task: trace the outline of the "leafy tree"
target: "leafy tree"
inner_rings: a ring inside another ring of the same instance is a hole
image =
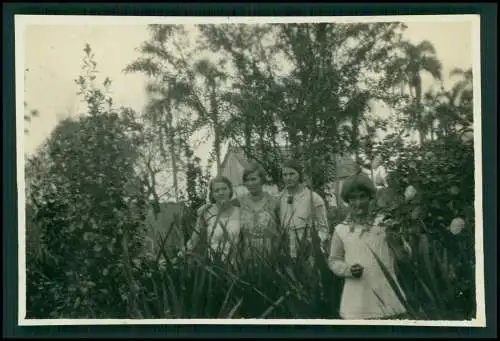
[[[159,205],[160,199],[164,194],[168,194],[171,190],[163,186],[164,193],[160,193],[158,186],[162,187],[156,180],[157,175],[163,174],[163,181],[171,175],[173,178],[173,197],[177,203],[181,200],[181,191],[179,182],[179,175],[185,165],[181,153],[184,144],[186,144],[186,137],[183,129],[188,129],[183,122],[175,122],[173,114],[174,109],[173,100],[168,88],[166,89],[151,82],[147,87],[147,91],[150,97],[143,114],[141,118],[144,123],[144,144],[143,157],[146,168],[143,173],[150,193],[153,197],[156,206]]]
[[[459,78],[452,88],[453,94],[453,104],[458,105],[462,101],[471,101],[473,93],[473,78],[472,69],[470,68],[466,70],[458,69],[460,68],[454,68],[450,73],[450,77],[459,77]]]
[[[180,121],[191,121],[191,127],[187,133],[188,137],[201,128],[208,127],[213,134],[214,138],[213,150],[215,154],[218,169],[220,169],[221,161],[221,154],[222,135],[225,119],[220,107],[221,89],[226,78],[224,72],[216,65],[206,58],[197,58],[195,53],[199,52],[196,48],[189,50],[183,47],[182,40],[189,40],[186,30],[179,26],[161,25],[150,25],[151,38],[141,46],[140,51],[144,56],[132,62],[125,68],[125,72],[142,72],[153,78],[157,90],[163,94],[160,101],[175,102],[177,107],[182,105],[189,114],[195,113],[196,118],[192,119],[188,115],[185,119],[179,117]],[[168,117],[164,119],[168,122]]]
[[[389,170],[389,191],[393,193],[383,210],[391,220],[390,226],[406,240],[412,251],[412,262],[399,269],[409,299],[431,319],[469,319],[474,317],[476,312],[475,275],[475,254],[474,175],[474,147],[470,140],[463,142],[457,133],[427,142],[423,145],[402,145],[395,147],[392,141],[386,140],[382,149],[387,161],[386,165]],[[456,230],[452,226],[457,219],[464,223],[464,230]],[[409,195],[409,185],[415,190],[416,195]],[[393,156],[392,161],[387,155]]]
[[[410,127],[416,127],[419,133],[421,143],[423,143],[425,136],[423,119],[422,114],[423,113],[422,106],[423,93],[422,84],[422,72],[428,72],[434,79],[441,80],[442,65],[437,57],[434,46],[428,41],[423,41],[416,45],[404,40],[400,45],[401,54],[396,57],[386,66],[387,80],[393,84],[400,84],[408,87],[411,100],[410,107],[408,108],[410,117]]]
[[[236,25],[200,25],[199,28],[204,39],[205,48],[217,53],[220,57],[220,64],[225,65],[231,70],[230,77],[231,88],[223,95],[222,100],[231,114],[223,132],[223,137],[229,139],[232,144],[242,148],[249,157],[257,160],[269,170],[275,182],[279,182],[277,169],[281,151],[278,144],[280,122],[277,116],[282,96],[282,90],[277,83],[280,66],[276,59],[277,49],[265,44],[266,40],[273,39],[275,35],[275,27],[271,25],[250,25],[238,24]]]
[[[458,133],[466,134],[472,132],[473,116],[473,106],[472,81],[468,77],[466,72],[455,70],[451,72],[450,77],[455,77],[457,73],[463,76],[448,91],[442,87],[439,92],[428,92],[424,94],[422,102],[423,117],[422,122],[422,131],[426,137],[430,135],[430,139],[434,140],[435,138],[449,136]]]
[[[451,91],[450,102],[456,113],[455,119],[457,126],[463,129],[470,130],[473,123],[473,80],[472,69],[470,68],[466,70],[455,69],[450,73],[450,77],[456,77],[457,75],[460,77],[452,87]]]
[[[136,147],[139,127],[134,121],[131,110],[111,108],[112,101],[95,83],[97,70],[90,47],[86,45],[85,52],[83,75],[76,80],[88,108],[87,114],[76,120],[67,119],[60,122],[47,141],[46,154],[49,163],[43,176],[38,182],[41,186],[34,189],[32,193],[36,213],[34,218],[41,226],[44,247],[53,258],[52,280],[56,282],[60,291],[57,295],[44,294],[55,300],[51,317],[85,317],[126,316],[127,298],[123,275],[123,245],[127,246],[132,257],[140,253],[141,247],[141,231],[144,218],[144,199],[141,192],[129,192],[127,185],[135,178],[134,163],[136,159]],[[103,87],[109,86],[110,81],[106,79]]]
[[[385,82],[374,74],[382,68],[387,57],[393,54],[402,24],[321,24],[236,25],[202,25],[200,29],[212,51],[222,53],[222,60],[228,60],[234,73],[232,77],[232,88],[228,100],[234,109],[228,134],[237,145],[243,146],[249,155],[259,160],[270,169],[276,168],[276,163],[283,158],[277,147],[279,140],[285,140],[291,147],[293,157],[300,158],[311,168],[314,187],[320,192],[335,175],[333,155],[337,153],[356,152],[359,148],[359,125],[371,98],[384,98]]]

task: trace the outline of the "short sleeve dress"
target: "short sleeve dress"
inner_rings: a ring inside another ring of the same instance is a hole
[[[270,249],[273,237],[277,235],[277,218],[276,214],[277,210],[277,206],[276,199],[268,193],[265,193],[262,199],[256,202],[251,198],[250,194],[246,194],[238,199],[240,204],[241,216],[241,226],[248,246],[255,248],[260,248],[264,247]]]

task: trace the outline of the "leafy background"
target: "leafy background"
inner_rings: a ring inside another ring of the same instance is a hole
[[[290,147],[291,156],[306,163],[310,186],[325,198],[334,194],[328,185],[338,177],[334,154],[353,155],[358,165],[369,169],[378,154],[388,172],[387,187],[378,192],[378,208],[392,218],[391,224],[412,247],[412,260],[398,271],[408,297],[407,305],[417,318],[446,319],[470,319],[475,316],[474,175],[472,70],[458,70],[443,76],[441,63],[431,43],[410,44],[401,37],[406,25],[400,23],[326,24],[199,25],[197,39],[191,44],[181,43],[190,37],[183,26],[149,25],[150,38],[138,47],[142,56],[129,62],[123,72],[146,74],[148,103],[142,112],[114,104],[111,79],[100,77],[91,46],[84,46],[81,74],[74,79],[86,108],[79,117],[62,120],[33,156],[26,159],[27,312],[29,318],[220,317],[337,317],[342,282],[329,271],[321,250],[315,246],[313,255],[293,264],[278,248],[271,254],[239,253],[235,263],[222,262],[219,255],[206,257],[206,248],[174,263],[173,257],[193,230],[196,212],[205,201],[211,165],[220,170],[222,161],[221,146],[230,141],[268,168],[273,183],[282,186],[279,170],[283,142]],[[161,218],[166,193],[185,208],[155,231],[151,223]],[[212,146],[207,168],[194,154],[200,130],[210,131]],[[422,75],[429,74],[439,86],[445,77],[457,79],[450,90],[438,86],[426,92],[422,87]],[[389,118],[374,117],[370,110],[373,100],[385,102],[394,112]],[[330,208],[329,217],[332,228],[345,217],[349,209],[341,204]],[[26,120],[43,119],[43,115],[26,104]],[[151,249],[145,236],[153,236],[162,246]],[[463,229],[450,228],[454,219],[461,219]],[[406,195],[410,185],[416,195]],[[217,57],[207,59],[207,51]]]

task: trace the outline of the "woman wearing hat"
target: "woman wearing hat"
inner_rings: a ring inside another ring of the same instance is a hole
[[[373,208],[376,189],[370,178],[361,172],[345,180],[341,193],[341,198],[350,206],[350,213],[347,219],[335,227],[335,231],[332,238],[329,259],[329,266],[336,275],[345,278],[340,307],[340,316],[344,319],[392,319],[405,318],[406,310],[386,278],[374,254],[375,253],[389,271],[395,282],[399,286],[395,274],[394,253],[391,247],[396,244],[394,235],[385,229],[382,225],[382,217],[376,216]]]
[[[289,251],[292,258],[297,258],[299,245],[310,245],[311,240],[310,235],[306,235],[306,229],[314,225],[324,249],[328,236],[328,222],[325,201],[315,192],[305,186],[302,167],[295,161],[291,160],[284,163],[282,167],[282,174],[285,187],[280,194],[279,202],[280,222],[280,228],[287,237],[289,245]]]

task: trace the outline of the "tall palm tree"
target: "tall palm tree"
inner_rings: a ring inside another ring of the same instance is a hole
[[[188,86],[172,77],[163,76],[160,81],[151,81],[147,83],[146,89],[149,99],[145,109],[145,118],[152,126],[156,132],[158,146],[163,159],[165,160],[170,159],[172,171],[175,201],[180,201],[180,195],[178,177],[179,172],[186,166],[181,156],[181,152],[193,132],[200,128],[203,123],[198,120],[186,122],[180,114],[178,109],[189,90]]]
[[[411,98],[412,109],[411,110],[411,119],[416,126],[419,133],[421,143],[424,141],[425,135],[423,124],[422,105],[422,73],[425,72],[429,74],[435,79],[441,81],[442,64],[437,57],[435,48],[429,41],[425,40],[416,45],[407,41],[401,42],[401,48],[403,55],[396,59],[389,66],[388,71],[392,78],[393,84],[402,84],[407,85]]]
[[[450,94],[449,103],[456,117],[455,122],[456,127],[460,130],[465,129],[470,129],[473,122],[473,76],[471,68],[464,70],[456,68],[450,72],[450,77],[459,77],[450,90]]]
[[[454,105],[458,105],[464,97],[469,97],[469,95],[472,100],[473,86],[473,76],[471,68],[465,70],[458,68],[454,68],[450,73],[450,77],[458,77],[457,82],[453,85],[452,89],[453,97],[454,95],[453,102]]]
[[[176,175],[180,159],[175,157],[179,154],[178,143],[174,141],[174,137],[179,138],[179,131],[172,124],[172,106],[181,104],[197,113],[198,117],[184,135],[190,136],[194,131],[205,126],[214,127],[216,138],[215,147],[217,154],[218,168],[220,168],[220,144],[218,131],[219,127],[217,108],[213,103],[218,104],[214,94],[218,87],[214,80],[221,78],[220,74],[216,73],[208,62],[202,61],[192,65],[191,61],[194,57],[194,52],[180,43],[181,40],[187,39],[188,35],[182,26],[162,25],[149,25],[150,38],[141,45],[140,50],[142,56],[129,64],[124,68],[125,73],[140,72],[148,76],[152,81],[147,89],[148,95],[159,95],[157,99],[150,101],[149,106],[155,108],[150,112],[162,114],[161,126],[167,139],[166,144],[170,149],[175,184],[177,182]],[[200,78],[204,78],[206,86],[199,86]],[[210,89],[203,92],[204,89]]]
[[[427,93],[424,96],[424,106],[430,109],[428,114],[424,119],[424,127],[429,128],[437,121],[437,133],[444,136],[465,129],[469,129],[473,121],[472,97],[473,93],[472,74],[472,69],[463,70],[456,68],[450,72],[450,77],[456,77],[458,78],[451,88],[445,91],[443,85],[437,94]],[[431,139],[432,137],[432,129],[431,131]]]
[[[158,128],[159,146],[163,159],[167,159],[167,153],[165,148],[165,144],[168,148],[168,154],[170,154],[170,158],[172,169],[174,192],[174,196],[177,203],[179,200],[179,195],[178,174],[179,170],[178,165],[178,157],[179,157],[174,139],[175,133],[175,127],[173,122],[172,107],[172,100],[169,96],[158,99],[150,99],[146,107],[146,114],[150,116],[151,123],[156,124]],[[152,88],[147,90],[153,92]]]

